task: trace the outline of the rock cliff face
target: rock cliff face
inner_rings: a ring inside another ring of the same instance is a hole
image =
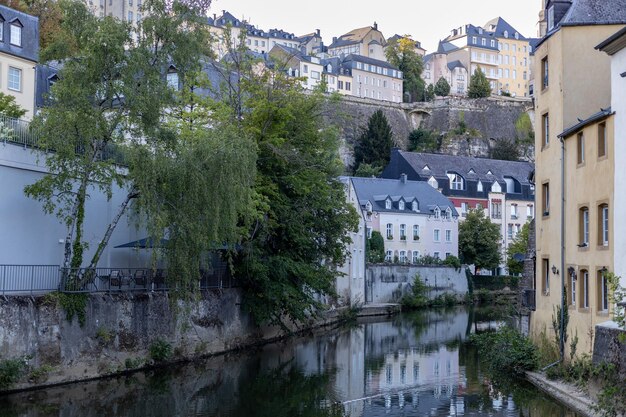
[[[408,148],[408,136],[411,131],[420,127],[438,132],[443,137],[440,151],[447,154],[483,157],[488,157],[495,141],[501,139],[514,139],[516,135],[515,123],[524,113],[528,113],[531,121],[534,121],[532,101],[526,99],[492,98],[473,100],[461,98],[439,98],[433,102],[423,103],[392,103],[360,98],[344,97],[341,102],[328,109],[326,116],[329,122],[337,125],[341,128],[342,150],[342,159],[347,167],[351,165],[353,156],[353,145],[360,132],[366,127],[369,117],[380,108],[385,114],[392,128],[397,146],[404,149]],[[532,160],[532,149],[527,149],[524,153]]]

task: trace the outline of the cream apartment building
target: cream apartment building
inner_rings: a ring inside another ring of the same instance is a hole
[[[100,17],[111,16],[120,20],[124,20],[136,24],[142,20],[143,9],[143,0],[85,0],[86,4],[93,14]]]
[[[563,281],[569,310],[568,335],[578,335],[580,354],[592,350],[594,325],[611,319],[604,273],[614,271],[613,254],[617,232],[612,234],[615,208],[613,185],[615,158],[613,131],[614,117],[611,109],[610,57],[594,48],[626,24],[626,0],[615,0],[611,6],[600,0],[577,0],[569,1],[547,0],[544,10],[546,33],[535,49],[535,128],[537,208],[536,225],[536,311],[531,314],[531,335],[537,339],[542,332],[550,334],[555,306],[561,303]],[[566,358],[569,348],[565,346]]]
[[[38,18],[15,10],[5,6],[0,6],[0,92],[15,97],[16,103],[28,112],[22,118],[31,120],[35,112],[36,65],[38,61],[39,41],[39,23]]]
[[[352,86],[351,95],[358,97],[387,101],[398,102],[403,102],[403,73],[398,69],[387,62],[359,55],[349,55],[342,60],[340,64],[345,73],[349,71],[352,78]]]
[[[385,39],[376,22],[372,26],[368,26],[361,28],[355,29],[339,37],[334,37],[327,51],[330,56],[339,57],[351,55],[358,55],[378,60],[386,61],[384,50],[386,43]]]

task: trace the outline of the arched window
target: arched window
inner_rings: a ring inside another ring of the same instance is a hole
[[[399,255],[399,259],[400,263],[404,264],[407,263],[407,258],[406,251],[400,251]]]
[[[448,220],[452,218],[452,212],[450,208],[448,207],[445,211],[445,219],[449,219]]]
[[[506,192],[509,193],[521,193],[521,184],[515,179],[511,177],[506,177],[504,178],[506,185]]]
[[[456,173],[448,173],[447,175],[450,181],[450,189],[453,190],[463,190],[464,188],[464,178],[460,175]]]
[[[392,252],[391,250],[387,250],[385,256],[385,262],[391,262],[392,260]]]

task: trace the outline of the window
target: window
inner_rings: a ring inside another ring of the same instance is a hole
[[[495,40],[491,40],[490,43],[491,47],[494,48],[495,46]]]
[[[491,218],[496,219],[501,219],[502,215],[502,209],[501,202],[492,201],[491,206]]]
[[[417,264],[419,263],[419,259],[420,255],[419,251],[413,251],[412,256],[412,262],[413,264]]]
[[[142,15],[141,13],[137,13],[136,18],[137,23],[140,23],[142,19]]]
[[[518,71],[514,70],[512,72],[512,78],[513,80],[517,79],[517,72]]]
[[[534,217],[534,213],[533,212],[534,206],[532,204],[528,204],[530,205],[527,205],[527,218],[530,219]]]
[[[463,202],[462,204],[461,202],[461,213],[462,217],[466,217],[469,210],[469,205],[467,202]]]
[[[407,261],[406,251],[400,251],[400,254],[399,259],[400,263],[406,263]]]
[[[4,41],[4,20],[3,20],[0,15],[0,41]]]
[[[584,145],[584,137],[583,133],[579,133],[577,136],[577,163],[579,164],[583,164],[585,160],[584,154],[585,150]]]
[[[477,192],[483,192],[483,185],[481,181],[478,181],[477,186]]]
[[[517,204],[511,204],[511,218],[513,219],[517,219],[518,217],[518,215]]]
[[[419,210],[418,202],[417,201],[413,201],[412,204],[412,211],[416,212],[420,211]]]
[[[440,230],[438,229],[434,229],[433,238],[435,242],[440,242]]]
[[[546,113],[542,116],[542,143],[544,147],[549,145],[549,115],[550,114]]]
[[[22,26],[18,19],[17,20],[10,24],[10,43],[13,45],[21,47],[22,45]]]
[[[504,58],[504,63],[505,65],[509,65],[509,59],[510,59],[508,55],[505,55]]]
[[[448,175],[450,182],[450,189],[453,190],[463,190],[464,188],[464,181],[463,177],[455,173],[450,173],[446,174]]]
[[[8,89],[16,91],[21,91],[22,70],[13,67],[9,67],[8,78]]]
[[[549,215],[550,207],[550,200],[549,183],[544,183],[546,184],[542,184],[542,205],[543,213],[544,217]]]
[[[350,89],[351,91],[351,82],[347,82],[345,83],[346,87],[345,89],[349,91]]]
[[[576,274],[574,270],[570,275],[570,303],[572,306],[576,306]]]
[[[311,78],[317,80],[321,79],[320,78],[320,73],[317,71],[313,71],[312,69],[311,74]]]
[[[507,236],[509,240],[512,240],[514,236],[513,229],[513,224],[510,224],[510,222],[507,226]]]
[[[598,288],[599,291],[598,298],[599,303],[598,310],[599,311],[607,313],[609,309],[608,288],[608,282],[606,274],[606,269],[598,270],[598,279],[599,283]]]
[[[434,215],[435,219],[439,219],[440,217],[441,211],[439,207],[436,207],[434,210]]]
[[[132,11],[128,11],[128,14],[127,18],[128,22],[133,22],[134,16]]]
[[[304,64],[303,69],[303,73],[308,73],[308,65],[306,64]]]
[[[579,272],[580,278],[580,283],[581,305],[582,308],[589,308],[589,274],[587,270],[584,269]]]
[[[550,272],[551,274],[549,259],[542,259],[542,274],[543,278],[542,282],[543,290],[544,295],[545,295],[549,294],[550,286]]]
[[[406,226],[405,224],[401,224],[400,227],[400,240],[406,240]]]
[[[178,90],[179,88],[179,77],[178,73],[174,71],[170,71],[167,75],[167,81],[168,87],[173,88],[171,89]]]
[[[339,89],[343,89],[343,81],[338,81],[337,84],[337,88]]]
[[[386,235],[389,240],[393,239],[393,225],[390,223],[389,222],[386,226]]]
[[[542,81],[542,85],[543,89],[547,88],[549,85],[549,66],[548,57],[546,57],[541,61]]]
[[[400,200],[398,204],[399,206],[399,210],[405,210],[405,203],[402,199],[401,202]]]
[[[589,211],[588,207],[582,207],[579,211],[579,244],[583,247],[589,246]]]
[[[607,133],[606,124],[602,123],[598,125],[598,157],[603,157],[607,155]]]
[[[598,215],[599,225],[598,229],[599,233],[598,240],[599,245],[604,246],[609,246],[609,209],[607,204],[602,204],[599,206]]]
[[[477,44],[477,37],[473,36],[472,39],[472,44]]]
[[[433,258],[439,259],[440,257],[440,252],[436,251],[437,252],[434,252],[433,256],[435,257]],[[438,374],[438,364],[437,362],[436,370],[436,374]]]
[[[392,260],[392,252],[391,250],[387,250],[385,256],[385,262],[391,262]]]
[[[446,242],[450,242],[452,241],[451,238],[451,230],[445,230],[445,240]]]
[[[415,241],[419,240],[419,236],[420,232],[419,225],[413,225],[413,240]]]
[[[437,180],[433,177],[431,176],[428,181],[428,184],[432,187],[436,189],[438,188],[438,184]]]
[[[551,6],[548,10],[548,30],[552,30],[553,29],[555,25],[554,16],[554,6]]]
[[[385,204],[385,208],[389,210],[390,209],[392,208],[392,203],[390,199],[386,199]]]

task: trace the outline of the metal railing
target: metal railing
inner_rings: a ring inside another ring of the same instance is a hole
[[[168,271],[164,269],[126,268],[61,268],[60,277],[61,275],[59,290],[63,292],[83,293],[102,292],[156,291],[166,291],[176,289],[168,278]],[[193,284],[198,289],[213,289],[232,288],[236,286],[228,267],[224,264],[210,269],[201,271],[198,281]]]
[[[60,271],[58,265],[0,265],[0,294],[28,294],[49,292],[58,290],[60,279]]]
[[[31,130],[29,121],[12,118],[2,114],[0,114],[0,141],[7,143],[12,143],[21,145],[25,147],[36,147],[39,140],[39,136]]]

